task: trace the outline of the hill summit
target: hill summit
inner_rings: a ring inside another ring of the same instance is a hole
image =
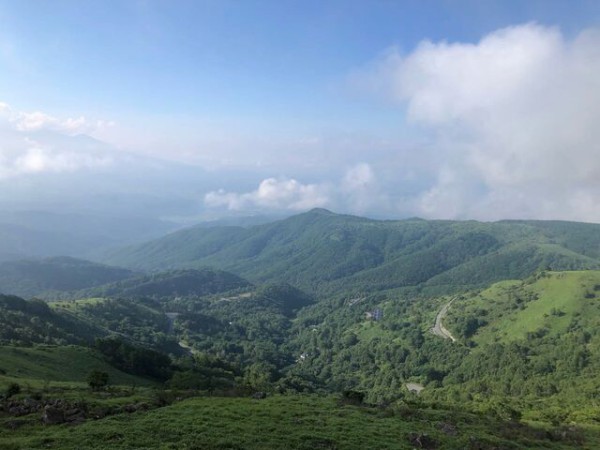
[[[487,223],[472,221],[430,221],[421,219],[379,220],[338,214],[318,208],[279,221],[247,228],[237,227],[195,227],[179,231],[147,243],[121,249],[111,254],[105,262],[139,270],[162,270],[208,266],[230,271],[255,283],[270,282],[286,282],[304,289],[333,291],[341,284],[366,291],[413,286],[439,287],[450,286],[481,286],[503,279],[525,277],[542,268],[558,270],[600,269],[600,225],[568,222],[510,221]]]

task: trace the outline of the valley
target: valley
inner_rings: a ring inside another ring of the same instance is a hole
[[[599,0],[178,0],[0,0],[0,450],[600,450],[600,4]]]
[[[358,448],[375,438],[380,448],[430,448],[547,448],[593,448],[600,437],[600,410],[596,403],[600,350],[600,247],[578,243],[599,241],[600,226],[584,224],[473,223],[381,222],[317,210],[272,223],[245,228],[190,229],[182,233],[198,235],[185,243],[186,253],[198,238],[205,250],[197,249],[168,270],[147,271],[159,261],[175,261],[182,252],[176,244],[180,232],[119,253],[122,263],[139,258],[127,268],[72,259],[3,263],[0,269],[0,343],[0,393],[20,388],[5,399],[0,414],[0,442],[8,448],[76,448],[79,439],[92,449],[95,444],[84,436],[115,436],[114,448],[150,445],[139,433],[156,420],[168,421],[189,431],[183,434],[160,434],[161,445],[189,446],[202,435],[203,448],[276,448],[287,436],[297,447]],[[39,424],[43,409],[74,398],[80,398],[77,428]],[[100,389],[88,386],[92,372],[108,374]],[[205,408],[220,425],[209,429],[200,423]],[[11,413],[20,403],[33,405],[22,418]],[[110,411],[96,421],[86,411]],[[361,423],[361,436],[350,433],[355,420]],[[308,418],[323,413],[322,429]],[[264,441],[252,440],[256,432],[265,435]],[[237,421],[237,431],[225,431]]]

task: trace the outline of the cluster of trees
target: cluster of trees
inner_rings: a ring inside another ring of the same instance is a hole
[[[237,289],[252,287],[249,282],[231,273],[207,268],[197,270],[191,269],[169,271],[136,277],[94,288],[77,294],[79,295],[97,297],[146,298],[161,299],[186,296],[200,297],[220,292],[225,292]]]
[[[18,345],[31,345],[35,343],[54,344],[63,345],[73,343],[84,343],[90,340],[92,335],[91,330],[76,321],[64,316],[55,313],[44,301],[35,299],[27,300],[14,296],[0,295],[0,343]]]
[[[315,298],[287,284],[269,284],[258,288],[217,282],[230,279],[206,274],[209,295],[160,296],[80,302],[54,309],[39,300],[26,301],[16,297],[0,296],[0,340],[16,343],[39,342],[60,343],[75,342],[101,329],[121,337],[99,337],[94,345],[112,365],[126,372],[158,380],[173,388],[209,391],[235,390],[244,392],[276,390],[282,392],[348,391],[362,393],[368,403],[388,402],[410,395],[405,386],[407,382],[418,382],[426,387],[419,398],[437,402],[485,405],[511,417],[541,401],[552,411],[569,409],[572,419],[577,402],[586,404],[600,396],[591,380],[600,370],[600,324],[593,314],[596,292],[600,290],[599,282],[585,287],[588,314],[574,314],[556,307],[540,320],[539,326],[513,339],[480,339],[503,318],[524,310],[540,298],[539,291],[529,286],[536,281],[547,282],[549,275],[541,273],[523,282],[506,283],[484,292],[459,295],[444,323],[459,340],[456,344],[429,333],[437,311],[448,300],[428,297],[427,286],[363,292],[351,281],[336,294]],[[400,242],[387,241],[383,248],[402,244],[423,257],[410,267],[401,265],[372,272],[369,287],[385,272],[387,279],[402,268],[402,277],[389,285],[413,283],[496,245],[489,237],[476,235],[465,239],[455,238],[432,244],[414,228],[415,235]],[[149,283],[161,283],[167,293],[187,286],[188,276],[198,276],[182,270],[170,277],[156,276],[144,279]],[[351,239],[343,229],[333,230],[338,243],[324,251],[371,244]],[[445,249],[435,266],[429,257],[431,249]],[[549,324],[553,320],[568,323],[559,334]],[[179,341],[190,346],[194,354],[184,356]],[[174,327],[163,312],[178,312]],[[383,313],[376,319],[365,314],[376,309]],[[104,381],[97,373],[92,382],[99,386]],[[234,289],[223,294],[224,285]],[[370,239],[380,239],[375,232]],[[86,327],[91,322],[96,328]]]
[[[291,356],[285,347],[292,319],[296,311],[306,304],[312,303],[312,299],[300,291],[288,285],[269,285],[249,294],[235,295],[225,298],[219,296],[201,299],[190,298],[177,300],[178,310],[183,311],[177,319],[175,331],[188,343],[193,343],[194,350],[207,354],[215,355],[239,367],[249,366],[256,362],[274,367],[278,370],[282,369],[292,362]]]
[[[95,348],[101,352],[110,364],[128,373],[159,380],[165,381],[172,375],[171,358],[167,355],[158,351],[130,344],[122,339],[116,338],[103,338],[95,340]]]

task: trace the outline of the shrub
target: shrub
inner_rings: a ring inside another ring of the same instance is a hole
[[[87,378],[88,384],[93,390],[100,390],[108,384],[109,375],[105,372],[97,370],[94,370],[89,373]]]
[[[21,386],[17,383],[12,383],[10,384],[9,384],[6,390],[6,398],[9,398],[20,393],[21,391]]]
[[[346,390],[342,392],[342,399],[343,403],[348,404],[358,405],[362,405],[365,397],[365,393],[357,391],[351,390]]]

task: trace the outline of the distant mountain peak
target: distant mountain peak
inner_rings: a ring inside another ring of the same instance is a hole
[[[324,208],[314,208],[310,210],[305,214],[310,214],[329,215],[337,215],[337,214],[331,211]]]

